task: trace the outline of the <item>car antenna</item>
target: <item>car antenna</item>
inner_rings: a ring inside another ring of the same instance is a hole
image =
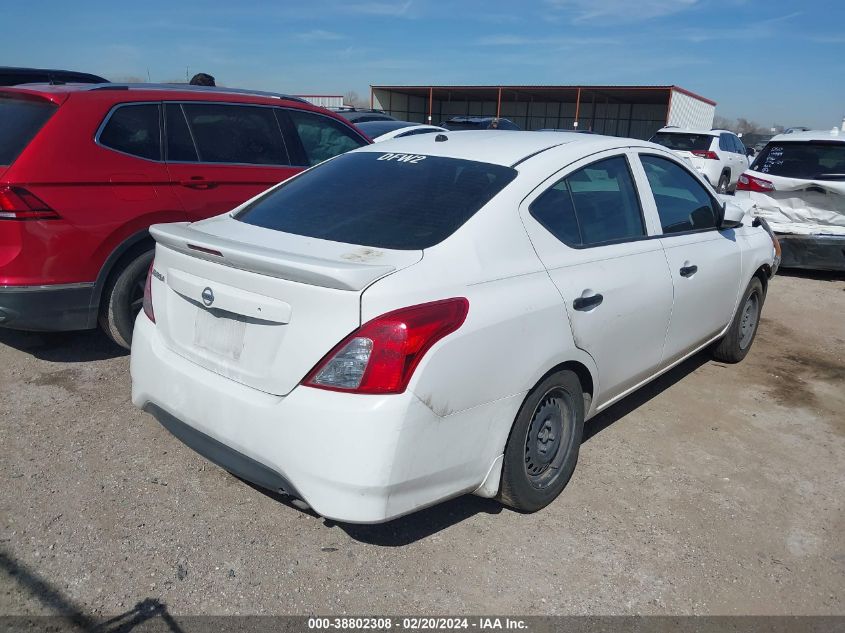
[[[448,137],[444,134],[437,134],[435,138],[435,142],[443,142],[448,141]]]

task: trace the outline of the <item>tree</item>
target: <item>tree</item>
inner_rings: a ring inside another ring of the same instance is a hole
[[[353,90],[345,93],[343,99],[344,105],[348,105],[359,108],[369,108],[370,106],[369,102],[359,96],[357,92]]]

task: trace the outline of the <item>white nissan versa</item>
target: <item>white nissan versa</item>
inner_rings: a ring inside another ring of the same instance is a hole
[[[186,444],[240,477],[307,503],[320,515],[347,522],[382,522],[469,491],[529,512],[546,506],[561,492],[574,471],[585,420],[711,343],[716,357],[729,363],[743,359],[754,339],[769,279],[776,268],[775,242],[766,229],[729,202],[726,206],[696,172],[664,147],[644,141],[569,133],[472,131],[418,136],[368,146],[325,162],[218,217],[194,223],[155,225],[150,231],[158,243],[132,345],[133,400]]]

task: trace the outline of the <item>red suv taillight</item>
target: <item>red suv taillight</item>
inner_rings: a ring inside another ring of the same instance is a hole
[[[737,186],[737,190],[741,190],[764,193],[770,192],[775,190],[774,184],[770,181],[744,173],[739,176]]]
[[[0,219],[23,220],[34,220],[59,219],[59,215],[41,200],[23,187],[10,185],[0,185]]]
[[[706,159],[719,160],[719,158],[716,152],[708,150],[692,150],[691,153],[697,157]]]
[[[144,314],[154,323],[156,322],[152,300],[151,282],[153,274],[153,267],[155,262],[153,261],[150,265],[144,286],[143,301],[142,305]]]
[[[340,342],[304,379],[303,384],[312,387],[336,391],[367,394],[392,394],[404,392],[416,368],[424,355],[435,343],[462,326],[468,313],[469,301],[461,297],[427,303],[400,309],[380,316],[363,325]]]

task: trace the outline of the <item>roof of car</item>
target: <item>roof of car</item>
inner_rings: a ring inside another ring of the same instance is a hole
[[[582,151],[589,152],[628,146],[634,144],[658,148],[659,146],[643,141],[604,136],[561,132],[512,131],[494,130],[465,131],[418,135],[388,140],[374,145],[370,145],[355,151],[369,151],[387,153],[417,154],[460,159],[512,166],[554,147],[565,145],[578,146]],[[444,136],[447,140],[437,141]]]
[[[163,84],[143,83],[139,84],[121,83],[90,84],[76,83],[68,83],[59,85],[43,84],[26,84],[7,88],[17,90],[25,90],[29,92],[46,96],[82,92],[155,92],[182,93],[181,96],[190,95],[194,96],[223,95],[249,96],[276,99],[283,99],[308,104],[306,100],[295,96],[263,91],[222,87],[198,86],[187,84]]]
[[[466,116],[463,115],[459,116],[454,116],[443,120],[446,122],[462,123],[467,122],[483,122],[495,120],[508,120],[503,117],[487,116]]]
[[[18,67],[0,66],[0,74],[7,75],[21,75],[26,76],[36,74],[41,74],[53,76],[57,79],[64,77],[72,77],[85,83],[108,83],[108,80],[100,76],[85,72],[64,70],[60,69],[38,68]]]
[[[845,132],[838,128],[834,128],[829,130],[820,130],[798,131],[776,135],[768,142],[810,141],[836,141],[845,142]]]
[[[667,126],[658,130],[659,133],[676,133],[699,134],[704,135],[717,136],[723,133],[736,134],[730,130],[720,129],[682,128],[674,126]]]

